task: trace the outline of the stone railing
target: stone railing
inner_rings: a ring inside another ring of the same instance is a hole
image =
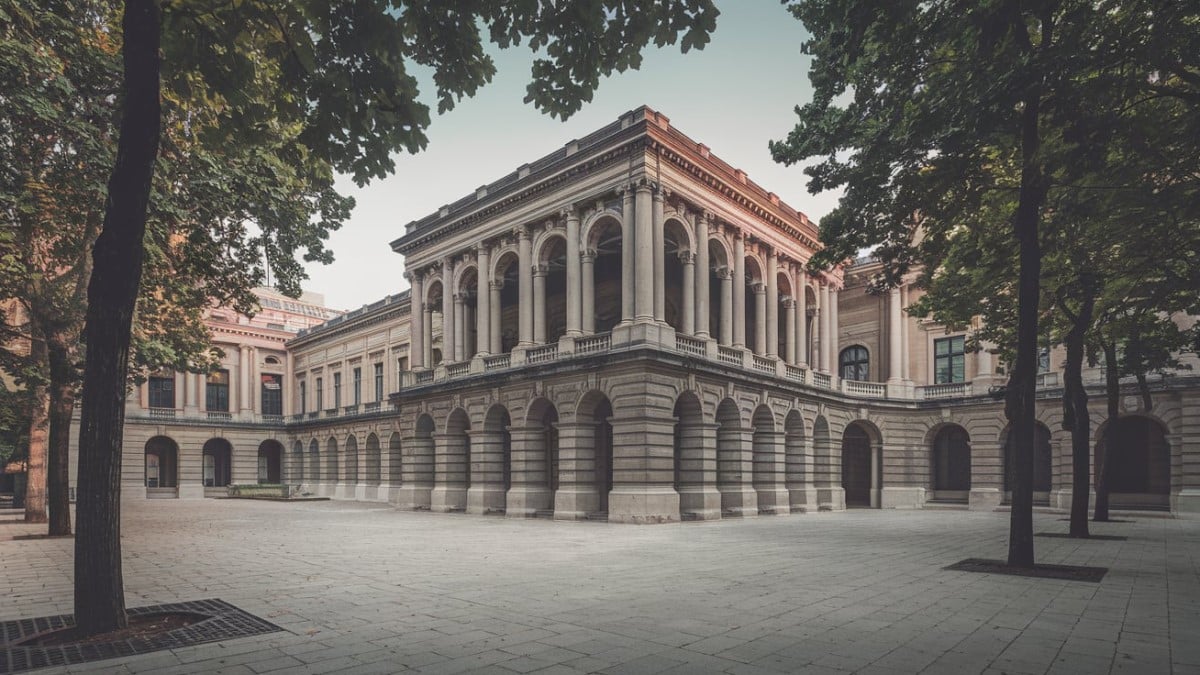
[[[329,408],[324,411],[324,417],[329,418],[339,417],[339,408],[335,407],[333,408]]]
[[[706,355],[706,345],[704,341],[700,339],[684,335],[676,334],[676,347],[679,351],[693,355],[703,357]]]
[[[269,424],[279,424],[284,422],[286,420],[282,414],[261,414],[261,422]]]
[[[922,386],[917,388],[918,398],[926,400],[965,397],[971,393],[971,382],[961,382],[959,383],[938,384]]]
[[[732,365],[743,366],[742,352],[738,349],[726,346],[718,346],[718,358],[721,362]]]
[[[172,419],[176,418],[176,410],[173,408],[157,408],[153,407],[148,410],[150,417],[155,418]]]
[[[359,408],[359,404],[352,404],[343,407],[342,412],[343,415],[353,415],[358,413]]]
[[[557,359],[559,354],[558,344],[551,344],[535,347],[526,351],[526,362],[530,364],[542,363],[552,361]]]
[[[491,371],[510,367],[511,363],[511,354],[500,354],[498,355],[488,356],[483,358],[483,363],[485,371]]]
[[[806,374],[808,370],[799,366],[791,364],[785,364],[785,374],[789,379],[793,379],[802,382],[807,382]]]
[[[832,388],[832,379],[830,373],[812,372],[812,385],[821,388],[829,389]]]
[[[842,379],[841,381],[842,387],[842,391],[847,394],[858,396],[876,398],[885,398],[887,393],[887,386],[883,383]]]
[[[610,351],[611,347],[611,333],[601,334],[583,337],[575,340],[575,353],[580,355]]]
[[[416,384],[424,384],[433,382],[434,376],[434,372],[431,370],[424,370],[422,371],[416,371],[414,377]]]
[[[210,421],[232,421],[232,413],[225,411],[206,411],[206,418]]]
[[[374,413],[379,412],[381,406],[379,401],[372,402],[364,404],[364,413]]]
[[[447,376],[450,377],[459,377],[470,373],[470,361],[465,361],[463,362],[451,364],[446,366]]]
[[[756,354],[752,354],[752,365],[755,370],[774,374],[776,371],[776,362],[774,359]]]

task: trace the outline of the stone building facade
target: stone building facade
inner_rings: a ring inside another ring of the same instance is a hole
[[[863,507],[995,509],[1006,501],[1006,423],[995,389],[1004,382],[1003,366],[989,351],[966,352],[964,336],[904,313],[919,291],[906,285],[879,296],[865,292],[870,260],[814,277],[802,267],[820,246],[813,222],[675,128],[663,114],[642,107],[408,226],[391,248],[403,255],[409,290],[291,335],[229,334],[230,375],[239,385],[227,415],[215,419],[201,404],[200,377],[178,375],[173,419],[156,417],[147,392],[131,402],[124,462],[128,497],[158,496],[171,470],[179,498],[214,493],[225,483],[284,481],[333,498],[384,501],[409,509],[649,523]],[[1123,396],[1114,505],[1181,512],[1200,511],[1200,380],[1185,373],[1153,382],[1153,407],[1144,410],[1139,396]],[[1035,497],[1046,506],[1069,505],[1069,435],[1062,430],[1056,354],[1048,354],[1039,383],[1040,400]],[[254,382],[281,374],[282,407],[278,416],[255,408]],[[149,459],[158,438],[177,445],[177,467],[159,467],[158,487],[149,488]],[[1094,439],[1101,439],[1104,412],[1098,371],[1087,374],[1094,391]]]

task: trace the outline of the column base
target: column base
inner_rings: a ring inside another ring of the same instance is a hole
[[[205,497],[205,489],[202,485],[198,484],[190,485],[179,485],[177,489],[178,499],[201,499]]]
[[[467,490],[466,503],[466,513],[485,515],[490,514],[501,514],[505,512],[506,506],[505,491],[502,484],[490,485],[486,484],[479,486],[472,486]]]
[[[818,488],[818,510],[823,511],[842,511],[846,509],[844,488],[840,487],[822,487]]]
[[[695,486],[685,486],[678,489],[681,518],[696,520],[719,520],[721,516],[721,494],[715,487]]]
[[[680,521],[679,508],[679,496],[672,487],[640,486],[617,486],[610,491],[608,502],[608,522],[613,523],[648,524],[675,522]]]
[[[926,489],[922,487],[883,487],[880,491],[880,508],[887,509],[922,509],[926,500]]]
[[[818,510],[817,492],[815,486],[809,485],[802,485],[804,486],[788,488],[790,512],[794,513],[805,513]]]
[[[334,488],[332,496],[336,499],[354,500],[356,496],[355,491],[355,486],[342,483],[338,483]]]
[[[505,513],[506,517],[529,518],[535,517],[538,511],[545,511],[551,509],[553,496],[547,487],[511,487],[506,495],[506,506]]]
[[[460,512],[466,509],[467,488],[458,486],[437,486],[432,489],[430,499],[430,510],[436,512]]]
[[[757,492],[750,486],[731,486],[727,488],[718,487],[721,497],[721,508],[723,517],[731,517],[736,518],[757,516],[759,512],[757,497]]]
[[[412,486],[404,485],[396,489],[392,501],[399,509],[406,510],[429,510],[431,506],[431,494],[432,488],[429,486]]]
[[[789,491],[783,486],[778,487],[766,487],[756,488],[758,507],[759,515],[783,515],[791,513]]]
[[[1001,491],[997,488],[975,488],[970,490],[968,500],[968,509],[974,511],[992,511],[1000,506],[1002,495]]]
[[[612,331],[611,343],[614,347],[620,345],[633,345],[646,344],[663,345],[673,349],[675,345],[675,329],[668,324],[660,324],[650,319],[639,319],[625,326],[618,324]]]
[[[560,487],[554,494],[554,520],[564,520],[573,521],[586,520],[588,515],[599,511],[599,496],[594,488],[578,487]]]
[[[1172,513],[1184,513],[1189,514],[1200,513],[1200,488],[1184,488],[1171,495],[1170,501]]]
[[[353,486],[352,499],[359,501],[368,501],[368,486],[364,484],[360,483]],[[370,490],[373,496],[374,491],[373,487]]]

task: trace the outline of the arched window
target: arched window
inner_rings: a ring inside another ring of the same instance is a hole
[[[867,349],[860,345],[854,345],[841,350],[839,358],[839,371],[841,379],[864,381],[868,379],[869,367],[869,357]]]

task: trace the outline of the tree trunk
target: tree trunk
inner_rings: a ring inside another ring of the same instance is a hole
[[[29,443],[26,468],[25,523],[44,523],[48,522],[47,501],[48,408],[48,390],[44,383],[31,383],[31,393]],[[31,344],[31,360],[39,364],[44,364],[46,360],[46,344],[39,331],[33,330]]]
[[[46,339],[50,374],[49,397],[49,465],[48,478],[49,516],[49,535],[54,536],[70,535],[71,531],[71,521],[69,491],[69,468],[70,428],[75,400],[75,376],[72,360],[71,338],[61,332],[46,332]]]
[[[1066,355],[1064,378],[1064,398],[1065,418],[1071,432],[1072,446],[1072,498],[1069,533],[1071,537],[1085,538],[1089,536],[1088,523],[1088,513],[1090,485],[1090,417],[1088,409],[1088,396],[1083,384],[1082,375],[1086,332],[1091,323],[1094,300],[1094,293],[1090,282],[1084,281],[1084,294],[1078,314],[1073,317],[1072,327],[1065,337]]]
[[[1098,522],[1105,522],[1109,520],[1109,466],[1108,457],[1113,448],[1117,438],[1116,434],[1119,415],[1119,372],[1117,366],[1116,344],[1111,342],[1104,345],[1107,413],[1102,449],[1096,455],[1096,501],[1093,519]]]
[[[126,0],[122,23],[124,96],[116,161],[109,181],[103,228],[93,249],[93,272],[89,283],[85,332],[88,344],[82,395],[74,589],[75,623],[84,635],[103,633],[126,626],[120,543],[120,479],[124,408],[132,318],[142,272],[147,207],[160,135],[161,116],[159,47],[161,16],[158,0]]]

